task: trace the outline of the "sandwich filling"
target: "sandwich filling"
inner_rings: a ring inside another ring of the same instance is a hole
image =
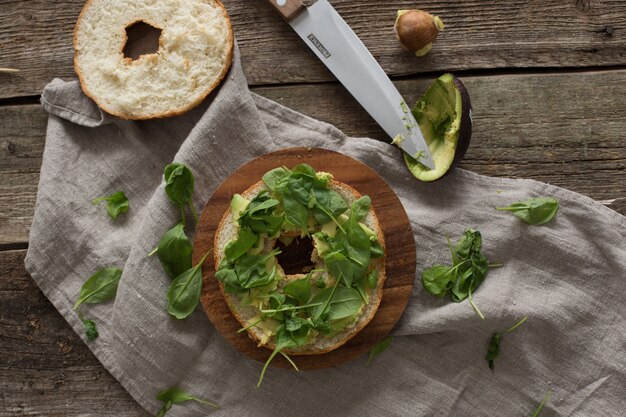
[[[334,182],[331,174],[316,171],[308,165],[302,164],[290,169],[283,167],[274,169],[263,175],[263,188],[249,199],[235,193],[231,202],[232,219],[237,228],[237,237],[226,245],[215,275],[222,284],[224,292],[237,302],[236,310],[245,311],[245,330],[256,328],[262,336],[259,344],[274,348],[273,356],[286,350],[294,351],[317,343],[322,338],[332,338],[356,323],[377,287],[379,259],[385,255],[377,233],[365,224],[374,215],[368,195],[348,200],[332,186]],[[279,260],[294,242],[302,239],[311,239],[313,248],[310,257],[311,263],[296,274],[287,274]]]

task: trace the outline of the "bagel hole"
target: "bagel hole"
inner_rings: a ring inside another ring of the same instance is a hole
[[[140,21],[130,25],[125,28],[127,39],[123,49],[124,57],[133,60],[137,60],[140,56],[157,53],[159,46],[159,40],[162,30],[142,21]]]
[[[301,238],[297,236],[288,246],[279,240],[275,246],[280,249],[281,253],[277,255],[277,260],[279,264],[283,269],[285,273],[289,275],[307,273],[313,269],[315,265],[311,260],[311,257],[313,249],[313,243],[310,237],[306,236]]]

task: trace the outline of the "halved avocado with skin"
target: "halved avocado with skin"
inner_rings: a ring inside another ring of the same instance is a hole
[[[405,161],[412,174],[421,181],[434,181],[442,177],[458,164],[465,154],[470,144],[472,128],[471,111],[471,104],[469,95],[461,81],[451,74],[444,74],[431,85],[412,110],[427,143],[435,164],[435,169],[431,170],[406,153],[404,155]]]

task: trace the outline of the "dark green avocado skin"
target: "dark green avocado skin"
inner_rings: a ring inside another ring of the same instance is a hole
[[[451,170],[457,166],[465,155],[470,145],[472,133],[472,110],[470,97],[468,92],[461,80],[454,76],[454,84],[460,93],[462,104],[462,112],[459,133],[455,155],[453,162],[450,168],[442,177],[442,178],[449,174]]]

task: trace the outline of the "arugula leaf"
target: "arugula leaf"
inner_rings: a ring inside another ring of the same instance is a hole
[[[116,219],[120,213],[128,212],[129,207],[129,203],[127,197],[123,191],[119,191],[109,196],[102,197],[92,200],[92,204],[96,205],[103,201],[107,201],[107,210],[108,214],[112,219]]]
[[[536,417],[540,414],[539,413],[547,401],[549,401],[553,394],[553,392],[549,390],[550,391],[547,391],[542,400],[535,411],[533,413],[531,416],[532,417]]]
[[[278,310],[277,311],[267,316],[279,321],[284,321],[286,315],[291,313],[295,303],[288,303],[285,294],[274,291],[268,295],[268,302],[270,309]]]
[[[358,292],[351,288],[340,286],[333,286],[335,287],[322,289],[317,295],[312,298],[310,304],[322,304],[314,306],[311,311],[311,317],[313,322],[321,320],[326,321],[335,321],[355,315],[359,310],[361,306],[361,298]]]
[[[363,196],[358,199],[352,203],[351,210],[351,215],[354,216],[357,221],[364,219],[367,215],[371,207],[371,200],[369,196]]]
[[[377,239],[373,240],[372,241],[370,237],[371,245],[371,258],[379,258],[383,256],[384,256],[384,251],[382,247]]]
[[[527,320],[528,318],[526,315],[524,318],[508,329],[502,332],[492,334],[488,347],[488,350],[485,358],[488,362],[488,365],[491,370],[494,371],[494,361],[499,354],[500,348],[500,344],[502,336],[513,331]]]
[[[253,217],[254,214],[258,212],[262,212],[266,211],[270,208],[274,207],[280,204],[279,200],[269,198],[267,191],[263,191],[252,200],[248,206],[247,211],[249,215]]]
[[[226,293],[238,293],[247,291],[252,288],[261,287],[273,282],[276,278],[276,266],[271,271],[267,271],[266,264],[269,259],[280,253],[280,250],[276,249],[268,254],[252,255],[245,255],[236,260],[234,263],[223,262],[218,269],[214,277],[224,283]]]
[[[342,277],[346,286],[351,287],[355,271],[354,265],[345,255],[340,252],[331,252],[324,257],[324,263],[329,273],[338,280]]]
[[[284,221],[284,215],[280,215],[276,216],[273,212],[275,207],[279,205],[280,201],[269,197],[268,191],[263,191],[251,201],[245,211],[241,213],[238,221],[241,227],[248,228],[257,233],[266,233],[270,236],[277,235]]]
[[[269,314],[273,317],[278,317],[280,320],[282,316],[276,314],[284,313],[293,317],[293,314],[298,311],[308,310],[310,317],[310,325],[320,331],[326,331],[330,330],[331,322],[337,322],[351,317],[359,312],[361,305],[361,298],[358,292],[354,289],[338,285],[341,280],[336,280],[334,286],[329,288],[324,289],[317,294],[306,304],[298,306],[269,302],[272,308],[259,310],[264,314]]]
[[[317,280],[316,283],[316,287],[322,289],[326,287],[325,279],[324,279],[323,275],[320,275]]]
[[[482,282],[483,282],[487,272],[488,263],[486,259],[483,255],[478,255],[475,260],[474,258],[465,261],[471,261],[468,263],[462,263],[456,264],[459,266],[456,280],[451,290],[450,289],[453,301],[460,302],[467,298],[471,292],[475,291]]]
[[[275,276],[276,267],[271,271],[267,271],[266,266],[266,261],[280,253],[280,250],[276,249],[269,253],[262,255],[250,255],[242,257],[235,265],[235,270],[243,288],[248,289],[266,285],[274,280]]]
[[[84,330],[87,337],[89,341],[93,341],[98,338],[99,334],[97,330],[97,327],[95,322],[91,320],[82,320],[84,326]]]
[[[321,186],[317,186],[311,190],[309,197],[309,206],[312,210],[312,213],[314,217],[319,224],[324,224],[333,221],[337,222],[337,217],[349,209],[342,196],[337,192]]]
[[[225,254],[228,259],[234,261],[238,259],[246,253],[250,249],[256,244],[259,238],[256,234],[246,227],[242,227],[239,231],[239,234],[237,239],[228,243],[225,249]]]
[[[306,205],[301,203],[295,198],[292,195],[288,194],[283,196],[283,206],[287,222],[301,230],[308,231],[308,210]]]
[[[226,293],[232,294],[240,292],[245,292],[245,289],[241,288],[236,272],[232,268],[224,267],[217,270],[215,276],[218,280],[224,283],[224,289]]]
[[[308,205],[312,188],[313,190],[315,179],[310,176],[294,173],[288,177],[286,184],[287,188],[283,190],[283,195],[288,195],[290,196],[301,204]]]
[[[485,317],[474,302],[472,295],[484,280],[490,266],[485,256],[481,253],[482,239],[480,232],[467,228],[456,245],[452,246],[449,239],[447,239],[453,261],[453,266],[436,265],[422,272],[422,284],[425,290],[436,296],[442,297],[449,293],[453,302],[461,302],[467,298],[470,304],[480,318],[484,319]]]
[[[183,222],[184,224],[185,222],[184,206],[188,204],[197,223],[198,219],[192,200],[192,196],[194,189],[194,176],[190,169],[182,163],[173,163],[166,166],[164,170],[165,186],[166,193],[169,199],[180,208]]]
[[[309,300],[311,296],[311,274],[307,274],[307,276],[301,279],[295,280],[289,283],[284,287],[283,292],[288,295],[292,297],[296,300],[301,304],[305,304]]]
[[[362,267],[366,267],[369,265],[371,258],[371,242],[366,233],[356,220],[355,216],[351,215],[348,221],[344,225],[345,233],[338,231],[337,236],[338,240],[340,240],[348,255],[349,259],[353,261]]]
[[[275,191],[280,183],[290,174],[289,170],[283,167],[279,167],[269,171],[263,175],[262,179],[267,186],[270,190]]]
[[[372,360],[378,356],[386,350],[394,339],[393,336],[387,336],[382,340],[375,344],[372,348],[369,353],[368,359],[365,366],[368,366]]]
[[[192,244],[185,233],[183,222],[176,225],[162,236],[157,248],[157,255],[166,273],[173,279],[192,267],[192,254],[193,248]]]
[[[295,343],[292,338],[288,337],[286,333],[286,329],[283,327],[278,331],[277,336],[276,346],[274,350],[270,355],[265,363],[256,386],[256,388],[259,388],[263,380],[265,374],[269,365],[276,355],[281,352],[284,348],[295,347]],[[283,354],[296,370],[298,369],[288,356],[285,354]]]
[[[184,319],[191,315],[196,308],[200,298],[202,287],[202,272],[201,267],[211,251],[208,251],[198,264],[182,273],[174,279],[167,294],[167,310],[169,314],[178,319]]]
[[[533,198],[523,201],[514,203],[506,207],[497,207],[496,210],[509,211],[530,225],[541,225],[550,221],[556,214],[559,208],[559,204],[557,200],[551,197],[541,197],[537,198]]]
[[[188,393],[177,387],[173,387],[158,393],[156,397],[157,400],[164,402],[162,408],[157,412],[156,417],[162,417],[170,410],[172,405],[183,403],[187,401],[193,401],[210,406],[219,410],[219,405],[213,402],[199,398]]]
[[[310,165],[306,164],[300,164],[295,166],[292,170],[293,173],[300,174],[304,174],[305,176],[312,177],[316,179],[317,179],[316,174],[316,172]]]
[[[456,264],[470,258],[474,255],[480,252],[482,245],[482,237],[480,232],[472,229],[466,229],[455,247],[452,249],[454,262]]]
[[[488,361],[488,365],[490,369],[494,370],[494,362],[495,358],[499,355],[500,345],[501,333],[494,333],[491,337],[489,342],[488,349],[485,359]]]
[[[453,286],[456,279],[456,271],[459,267],[457,266],[450,267],[441,265],[435,265],[423,271],[421,276],[422,284],[425,290],[438,297],[444,297],[450,290]]]
[[[369,301],[369,297],[367,293],[366,287],[368,286],[368,279],[367,275],[363,274],[362,273],[353,283],[353,287],[359,294],[363,302],[363,303],[367,303]]]
[[[194,189],[194,177],[190,169],[182,163],[173,163],[166,166],[164,170],[164,176],[166,183],[165,190],[168,197],[175,205],[182,206],[188,203],[192,196]]]
[[[287,318],[286,318],[285,322],[286,330],[292,332],[296,331],[302,328],[302,327],[305,322],[305,320],[299,317],[295,316],[291,316]]]
[[[285,324],[278,329],[277,340],[280,343],[286,344],[290,347],[296,347],[304,345],[308,340],[309,333],[313,325],[310,319],[305,319],[295,316],[290,316],[285,320]]]
[[[75,310],[82,304],[91,304],[102,303],[110,300],[115,297],[120,279],[122,274],[122,270],[114,267],[108,267],[100,270],[93,274],[83,285],[80,290],[79,297],[74,305],[73,309]]]
[[[376,269],[374,269],[370,271],[367,276],[367,281],[370,288],[375,288],[377,284],[378,278],[378,270]]]

